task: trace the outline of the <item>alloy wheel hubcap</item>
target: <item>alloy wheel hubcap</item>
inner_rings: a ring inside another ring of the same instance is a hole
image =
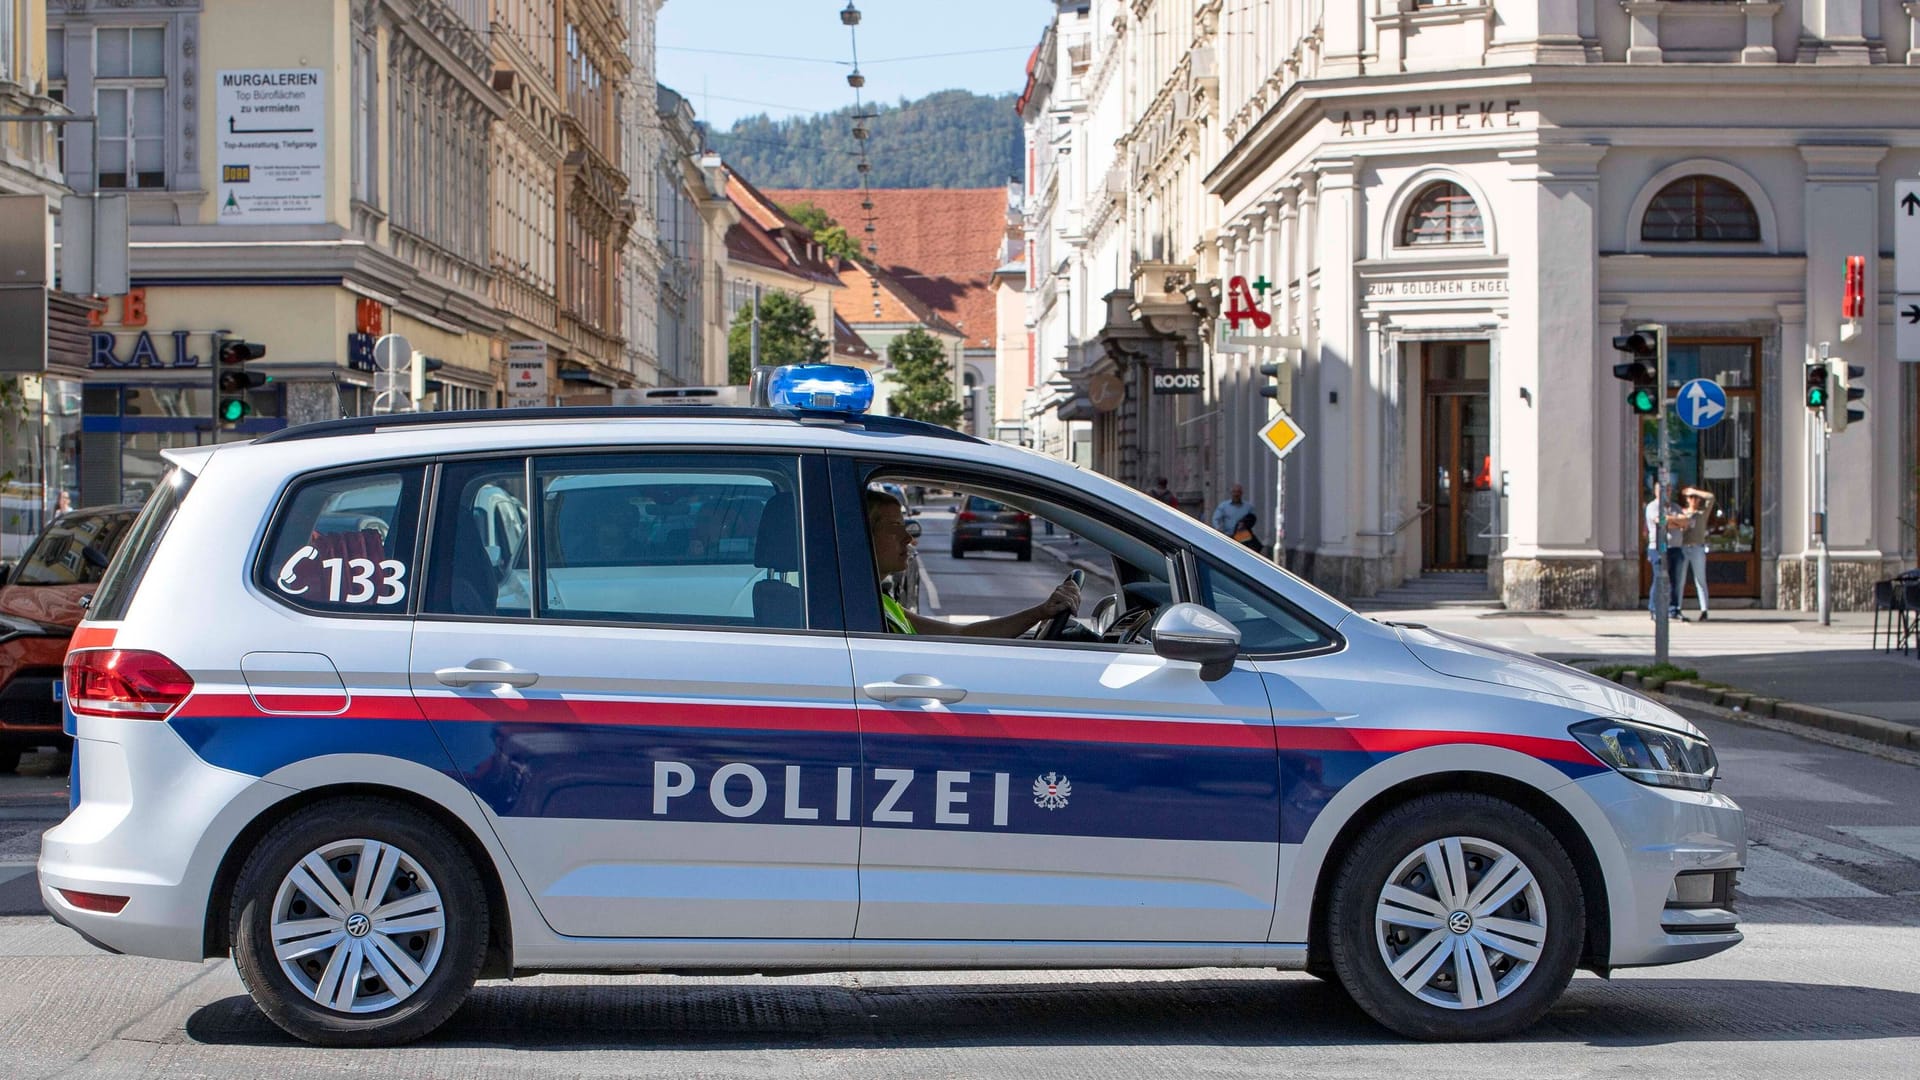
[[[1390,974],[1408,993],[1429,1004],[1448,1009],[1478,1009],[1506,998],[1526,980],[1539,961],[1547,940],[1547,909],[1536,876],[1524,862],[1502,846],[1478,837],[1451,837],[1427,843],[1407,856],[1389,875],[1377,901],[1375,920],[1377,946]]]
[[[352,1014],[376,1012],[402,1002],[418,991],[438,965],[444,944],[445,912],[442,899],[429,875],[414,858],[396,846],[368,839],[337,841],[310,852],[287,873],[274,898],[269,932],[283,973],[308,999],[331,1011]]]

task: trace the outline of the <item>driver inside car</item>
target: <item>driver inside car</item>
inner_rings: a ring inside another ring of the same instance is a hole
[[[1017,612],[968,624],[949,623],[911,612],[882,591],[880,598],[888,631],[894,633],[1009,638],[1019,637],[1035,626],[1058,615],[1077,612],[1080,601],[1080,587],[1070,579],[1060,584],[1043,603]],[[869,490],[865,496],[865,513],[875,554],[876,581],[908,568],[908,549],[915,541],[907,528],[900,502],[888,492]]]

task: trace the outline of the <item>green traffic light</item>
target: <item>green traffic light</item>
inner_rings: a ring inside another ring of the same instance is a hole
[[[1827,394],[1825,386],[1814,386],[1808,388],[1806,398],[1807,407],[1817,409],[1824,408],[1827,403]]]
[[[1657,405],[1652,390],[1645,388],[1634,388],[1629,394],[1627,400],[1634,414],[1645,415],[1656,413]]]
[[[220,413],[223,422],[232,423],[237,422],[245,418],[252,411],[245,401],[237,399],[228,399],[221,402]]]

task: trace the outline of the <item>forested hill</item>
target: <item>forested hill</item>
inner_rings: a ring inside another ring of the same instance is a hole
[[[878,188],[976,188],[998,186],[1023,174],[1022,126],[1013,106],[1015,95],[987,96],[951,89],[898,105],[868,105],[877,117],[870,122],[871,186]],[[727,131],[709,132],[713,147],[760,189],[819,188],[859,188],[855,139],[851,135],[853,107],[831,113],[774,120],[764,114],[740,119]]]

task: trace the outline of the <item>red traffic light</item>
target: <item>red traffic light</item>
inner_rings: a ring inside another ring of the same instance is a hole
[[[1847,256],[1842,311],[1842,317],[1846,319],[1859,319],[1864,317],[1865,309],[1865,257],[1857,255]]]

